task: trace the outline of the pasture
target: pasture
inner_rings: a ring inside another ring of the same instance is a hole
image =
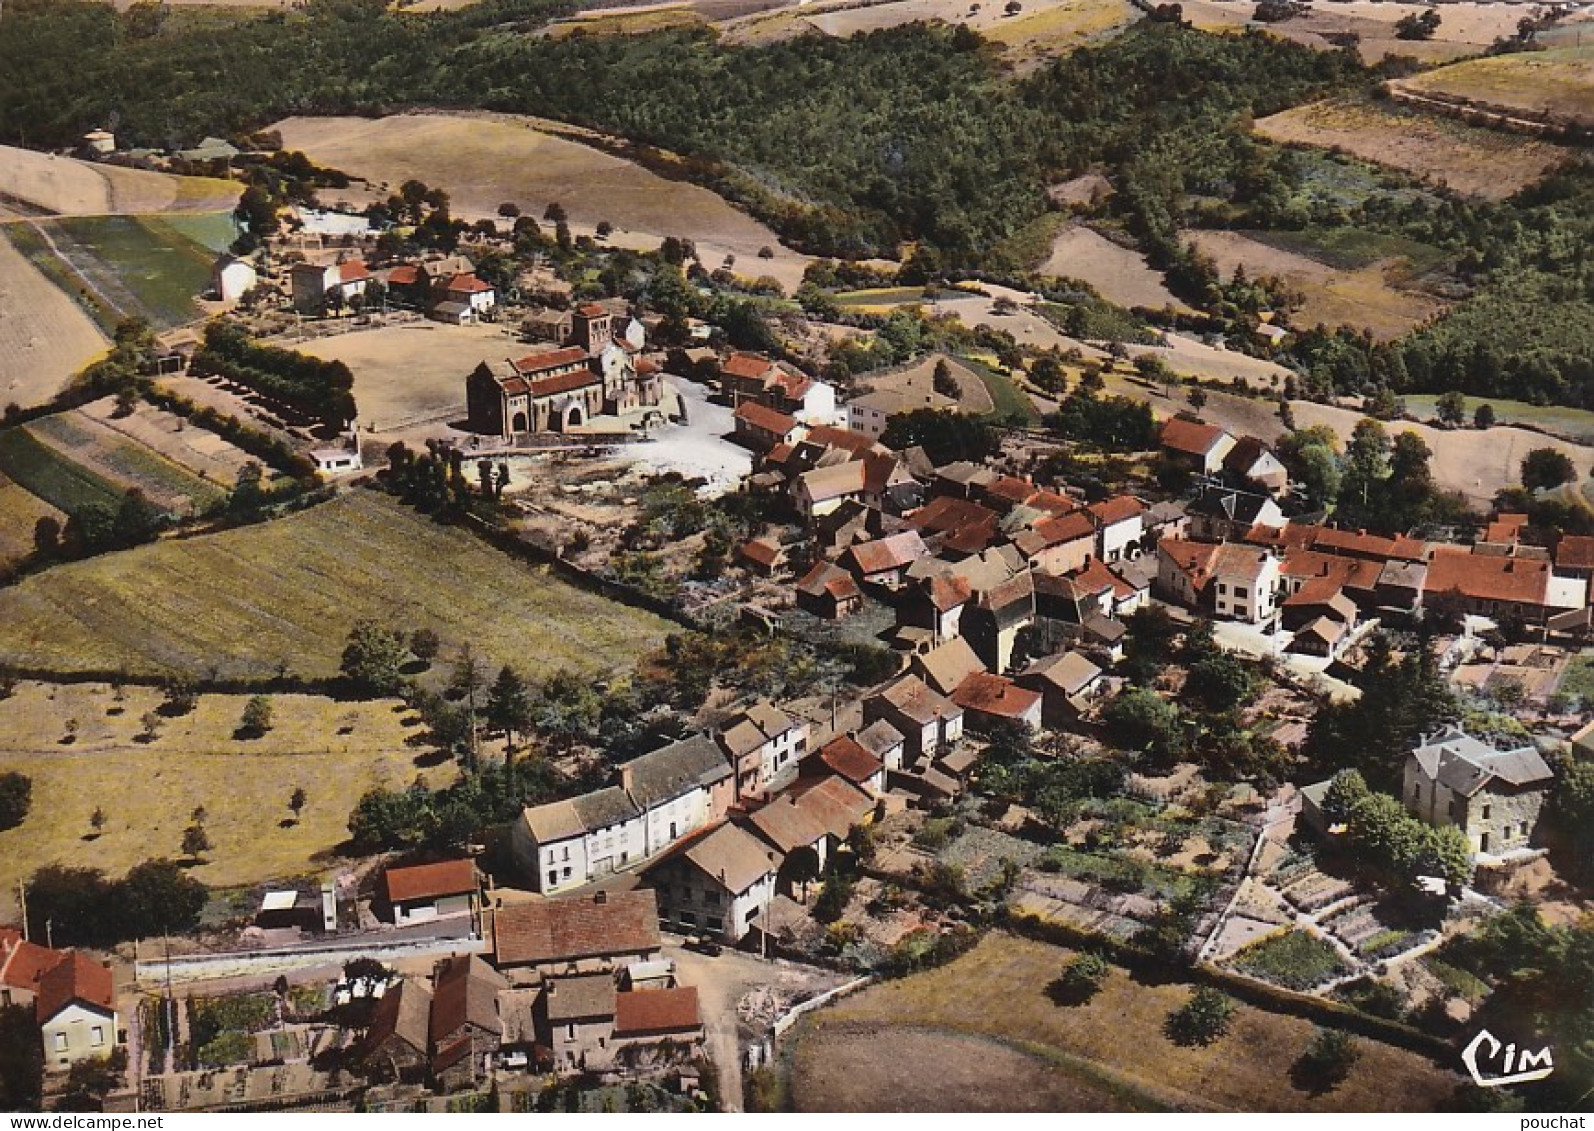
[[[39,519],[48,516],[64,524],[64,513],[0,473],[0,565],[9,564],[27,556],[33,550],[35,526]]]
[[[961,1110],[1032,1111],[1034,1087],[1077,1096],[1072,1110],[1158,1109],[1264,1111],[1436,1110],[1461,1080],[1421,1056],[1360,1037],[1356,1042],[1362,1054],[1343,1085],[1318,1096],[1293,1085],[1290,1070],[1313,1037],[1313,1023],[1239,1004],[1228,1033],[1207,1047],[1176,1046],[1163,1033],[1163,1020],[1189,998],[1188,983],[1143,981],[1115,966],[1100,993],[1083,1005],[1056,1005],[1047,990],[1073,952],[1009,935],[991,934],[968,954],[943,967],[869,988],[813,1015],[795,1039],[792,1092],[799,1111],[888,1110],[915,1105],[912,1088],[903,1086],[904,1071],[916,1082],[953,1070],[963,1089],[942,1101]],[[991,1076],[949,1065],[977,1063],[992,1041],[1002,1048]],[[909,1058],[898,1054],[900,1033],[916,1052]],[[992,987],[1000,987],[1000,1008],[992,1008]]]
[[[313,870],[324,855],[347,838],[346,818],[361,794],[375,786],[402,787],[421,775],[433,786],[446,785],[456,773],[452,764],[419,768],[398,701],[346,702],[310,695],[272,695],[273,728],[257,739],[235,736],[247,695],[204,695],[189,715],[163,719],[155,739],[143,742],[143,717],[158,707],[162,696],[153,688],[128,686],[121,701],[106,684],[56,685],[24,682],[0,706],[0,771],[18,770],[33,779],[32,812],[20,827],[0,833],[0,915],[8,918],[18,881],[45,864],[100,867],[113,877],[151,856],[179,857],[182,836],[197,805],[207,809],[205,827],[214,846],[191,874],[211,886],[247,884]],[[308,802],[295,824],[287,802],[295,788],[304,788]],[[96,807],[105,811],[105,827],[96,837],[89,821]],[[67,744],[68,723],[76,724]]]
[[[1007,48],[1007,56],[1021,72],[1081,45],[1109,37],[1140,18],[1137,10],[1125,0],[1066,0],[1060,4],[1032,10],[1028,4],[1022,13],[982,29],[982,34]]]
[[[0,402],[29,407],[49,400],[61,390],[78,370],[106,350],[107,340],[93,320],[71,296],[36,267],[13,243],[7,235],[28,230],[24,226],[0,224]]]
[[[483,361],[523,357],[536,348],[516,340],[513,326],[490,324],[456,327],[426,323],[362,330],[291,345],[295,349],[321,359],[344,361],[354,375],[354,393],[362,427],[378,434],[401,428],[406,424],[426,420],[460,421],[465,415],[465,377]]]
[[[61,511],[70,514],[88,505],[117,506],[122,493],[113,482],[71,460],[38,433],[40,422],[0,432],[0,469],[8,478]]]
[[[177,211],[213,212],[234,207],[243,189],[235,182],[212,178],[187,177],[96,163],[8,146],[0,146],[0,201],[8,197],[25,205],[32,214],[44,213],[62,216],[86,216]]]
[[[1516,400],[1468,395],[1466,399],[1466,412],[1469,423],[1477,407],[1486,403],[1493,408],[1497,423],[1526,425],[1586,445],[1594,445],[1594,411],[1554,405],[1536,405]],[[1401,398],[1410,414],[1420,419],[1434,417],[1437,394],[1403,394]]]
[[[1394,285],[1409,272],[1409,261],[1399,257],[1377,259],[1354,268],[1333,266],[1316,258],[1254,239],[1247,233],[1224,231],[1191,231],[1192,242],[1215,261],[1222,275],[1230,278],[1241,266],[1250,278],[1276,277],[1304,299],[1290,319],[1299,327],[1350,325],[1358,330],[1370,330],[1379,340],[1392,340],[1439,313],[1444,305],[1437,299]]]
[[[694,239],[704,263],[717,268],[726,255],[735,255],[742,273],[773,275],[790,291],[799,283],[807,258],[782,248],[776,233],[707,189],[652,173],[639,165],[571,138],[593,136],[571,127],[559,127],[558,134],[539,129],[532,120],[497,116],[406,114],[373,120],[360,118],[288,118],[276,124],[286,148],[304,151],[312,160],[393,190],[410,177],[448,190],[456,215],[496,217],[499,204],[513,201],[525,214],[540,218],[549,203],[562,203],[576,231],[588,231],[604,220],[614,225],[611,243],[654,250],[666,235]],[[776,255],[772,260],[758,259],[758,251],[768,246]],[[329,190],[321,195],[330,203],[339,195]],[[357,188],[351,199],[365,200]]]
[[[1396,87],[1421,95],[1472,101],[1528,118],[1544,114],[1588,125],[1594,123],[1594,45],[1503,55],[1463,61],[1399,81]]]
[[[104,216],[40,221],[27,225],[37,242],[23,249],[43,271],[79,299],[104,330],[110,333],[121,318],[140,315],[160,330],[194,321],[200,315],[195,300],[208,288],[214,252],[155,216]]]
[[[1461,193],[1501,200],[1534,183],[1568,155],[1565,149],[1536,139],[1512,135],[1390,105],[1341,98],[1300,106],[1256,121],[1255,128],[1263,136],[1278,142],[1344,150],[1364,159],[1401,170],[1434,183],[1442,183]]]
[[[987,415],[996,407],[980,373],[968,364],[948,355],[936,353],[882,375],[869,374],[862,379],[872,390],[890,390],[912,395],[928,396],[934,393],[933,378],[936,365],[944,360],[959,390],[956,404],[959,411],[973,415]]]
[[[627,668],[638,656],[658,646],[670,625],[657,616],[607,600],[493,549],[460,529],[443,526],[374,492],[360,490],[273,522],[161,543],[55,567],[0,592],[0,661],[53,672],[127,672],[151,676],[176,673],[234,679],[267,679],[284,672],[312,679],[334,679],[349,629],[364,617],[408,631],[428,626],[453,650],[468,642],[492,669],[510,661],[536,677],[564,667],[597,674]]]
[[[1054,240],[1049,256],[1039,270],[1042,275],[1078,279],[1091,285],[1104,298],[1125,308],[1143,307],[1159,310],[1168,306],[1183,310],[1184,306],[1167,288],[1162,274],[1151,268],[1141,253],[1120,246],[1088,227],[1076,225],[1064,229]]]
[[[1333,47],[1329,37],[1348,33],[1358,35],[1357,51],[1366,62],[1375,63],[1388,56],[1412,57],[1424,63],[1442,62],[1480,52],[1498,38],[1514,34],[1521,15],[1512,5],[1466,2],[1444,4],[1440,26],[1431,40],[1399,40],[1393,25],[1403,16],[1424,11],[1426,6],[1414,3],[1387,3],[1382,0],[1341,0],[1330,5],[1315,6],[1299,16],[1277,23],[1261,25],[1273,34],[1322,50]],[[1244,0],[1193,0],[1185,6],[1185,17],[1201,30],[1224,31],[1251,26],[1255,5]]]

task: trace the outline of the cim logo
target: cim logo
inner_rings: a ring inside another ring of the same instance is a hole
[[[1481,1087],[1498,1087],[1541,1080],[1553,1073],[1553,1062],[1550,1048],[1546,1047],[1535,1053],[1518,1049],[1514,1043],[1504,1045],[1486,1030],[1481,1030],[1462,1052],[1462,1059],[1474,1082]],[[1491,1069],[1497,1057],[1500,1071],[1497,1075]]]

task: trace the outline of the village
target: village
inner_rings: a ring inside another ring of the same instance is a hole
[[[1521,512],[1424,536],[1344,528],[1325,518],[1274,444],[1202,420],[1200,386],[1162,393],[1161,418],[1106,487],[1100,464],[1056,457],[1097,446],[963,409],[993,381],[941,353],[898,369],[898,380],[824,380],[796,353],[731,346],[721,327],[618,297],[575,299],[555,272],[534,265],[502,296],[465,254],[383,258],[365,221],[306,211],[267,255],[219,260],[209,301],[252,334],[275,325],[278,347],[352,358],[352,413],[319,422],[221,358],[216,331],[167,335],[147,356],[153,373],[288,438],[337,491],[413,492],[412,443],[456,476],[470,463],[501,533],[568,572],[720,631],[827,641],[861,657],[851,675],[791,701],[717,696],[679,721],[699,728],[615,765],[579,743],[561,757],[596,787],[524,808],[485,856],[426,851],[338,865],[321,884],[266,889],[252,916],[203,945],[146,939],[109,963],[7,927],[0,973],[5,1003],[32,1007],[57,1099],[92,1090],[109,1110],[374,1110],[733,1109],[796,1017],[874,980],[949,960],[996,922],[1029,934],[1134,946],[1161,932],[1167,951],[1227,977],[1335,1001],[1395,1000],[1442,1035],[1471,1011],[1428,958],[1522,898],[1578,906],[1544,846],[1559,773],[1594,758],[1587,692],[1571,692],[1591,637],[1594,537],[1544,537]],[[1431,836],[1401,859],[1379,859],[1358,814],[1370,787],[1353,770],[1302,781],[1314,719],[1367,695],[1364,679],[1420,655],[1465,706],[1369,777]],[[680,511],[742,499],[744,538],[717,546],[700,530],[637,543],[637,494]],[[393,334],[426,335],[427,362],[413,373],[375,364],[355,343]],[[657,575],[615,569],[641,545],[700,579],[660,587]],[[1065,359],[1084,389],[1113,359],[1083,363],[1078,349]],[[474,717],[461,756],[492,757]],[[1402,870],[1426,897],[1399,897],[1390,886]],[[1026,356],[1031,381],[1057,351]]]

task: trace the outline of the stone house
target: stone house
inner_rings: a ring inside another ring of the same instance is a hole
[[[556,1071],[573,1072],[609,1068],[613,1061],[612,1039],[614,1029],[617,989],[613,974],[599,973],[553,978],[546,982],[540,1004]]]
[[[497,1004],[498,994],[509,989],[509,981],[477,955],[461,955],[442,960],[435,972],[429,1020],[430,1065],[432,1077],[437,1086],[446,1090],[468,1087],[488,1075],[504,1031]]]
[[[1453,726],[1427,738],[1407,756],[1403,774],[1402,799],[1408,810],[1426,823],[1438,827],[1454,825],[1466,835],[1475,855],[1498,857],[1529,846],[1553,778],[1552,770],[1532,745],[1501,751]]]
[[[611,892],[600,891],[591,896],[557,898],[510,904],[497,908],[492,917],[493,964],[518,984],[546,975],[566,975],[599,972],[612,973],[616,968],[656,958],[660,950],[659,906],[651,889]]]
[[[737,825],[728,823],[679,848],[646,872],[646,879],[657,893],[659,914],[670,928],[685,934],[711,934],[733,945],[745,936],[774,897],[777,873],[783,861],[779,852]]]
[[[418,1083],[424,1081],[430,1070],[430,1025],[432,993],[423,980],[407,978],[394,985],[390,985],[375,1007],[371,1025],[358,1051],[357,1058],[367,1076],[373,1080]]]
[[[961,740],[964,722],[963,709],[925,684],[918,676],[909,674],[899,678],[864,701],[864,716],[866,724],[882,719],[903,735],[903,764],[909,767],[922,758],[929,759],[943,746],[950,746]]]
[[[807,752],[808,728],[806,723],[793,719],[767,701],[759,701],[729,718],[717,734],[717,741],[734,766],[736,797],[743,798],[760,795],[777,775]]]
[[[1159,442],[1165,458],[1196,473],[1215,475],[1221,470],[1225,458],[1236,444],[1235,438],[1221,428],[1181,417],[1174,417],[1165,421],[1160,431]]]

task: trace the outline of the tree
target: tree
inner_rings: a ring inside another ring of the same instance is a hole
[[[516,735],[530,731],[534,718],[534,699],[528,684],[513,667],[504,664],[488,694],[485,714],[488,724],[504,733],[511,747]]]
[[[293,814],[293,819],[296,824],[299,820],[302,810],[306,807],[308,799],[306,791],[301,787],[295,787],[290,797],[288,804]]]
[[[1210,711],[1234,710],[1248,703],[1257,689],[1257,677],[1251,665],[1231,653],[1216,650],[1211,654],[1203,657],[1191,665],[1184,687],[1184,693],[1202,707]]]
[[[806,903],[809,884],[820,877],[821,871],[818,855],[812,848],[804,846],[796,849],[788,855],[782,866],[781,876],[787,883],[801,885],[801,902]]]
[[[1077,955],[1066,964],[1053,987],[1053,998],[1063,1004],[1083,1004],[1095,996],[1104,985],[1111,969],[1104,958],[1093,952],[1084,952]]]
[[[1103,716],[1108,738],[1114,745],[1127,750],[1146,752],[1160,759],[1175,757],[1183,747],[1182,725],[1179,708],[1147,688],[1133,688],[1121,694],[1104,709]]]
[[[1481,430],[1493,427],[1496,421],[1496,414],[1493,406],[1486,402],[1477,406],[1474,412],[1473,419],[1474,427]]]
[[[126,1046],[118,1045],[106,1057],[93,1057],[74,1063],[69,1070],[63,1092],[56,1102],[56,1110],[71,1112],[102,1112],[106,1097],[123,1086],[128,1063],[128,1052]]]
[[[1360,1051],[1350,1034],[1342,1030],[1319,1027],[1292,1071],[1292,1075],[1311,1092],[1325,1092],[1331,1090],[1347,1078],[1360,1056]]]
[[[163,715],[174,717],[186,715],[192,712],[197,705],[198,699],[197,689],[191,680],[181,676],[173,676],[163,682],[163,701],[160,710]]]
[[[397,632],[383,628],[371,620],[363,619],[356,622],[351,631],[341,661],[341,672],[357,689],[370,695],[383,696],[395,694],[404,684],[403,666],[407,652],[403,637]]]
[[[1432,39],[1441,24],[1441,17],[1438,12],[1430,8],[1419,14],[1413,13],[1404,16],[1395,23],[1396,38],[1409,41]]]
[[[112,536],[115,544],[121,546],[133,546],[154,540],[165,523],[165,514],[149,500],[140,488],[132,488],[125,493],[115,513],[112,524]]]
[[[33,1007],[16,1004],[0,1005],[0,1109],[9,1112],[30,1112],[39,1110],[42,1101],[43,1049]]]
[[[1185,1046],[1208,1045],[1219,1039],[1228,1031],[1235,1008],[1233,1000],[1211,986],[1199,986],[1183,1006],[1169,1015],[1165,1025],[1165,1032],[1174,1043]]]
[[[157,859],[136,865],[116,887],[116,898],[122,902],[121,917],[117,924],[116,938],[150,937],[164,933],[186,933],[198,926],[200,916],[209,898],[207,888],[173,860]]]
[[[960,461],[983,462],[999,449],[999,436],[993,428],[977,418],[956,412],[930,409],[919,409],[891,418],[881,439],[882,444],[899,451],[915,446],[923,447],[927,456],[938,466]]]
[[[181,843],[181,849],[184,855],[190,859],[198,860],[213,846],[202,824],[196,822],[187,827],[184,832]]]
[[[423,627],[415,630],[410,636],[409,651],[420,662],[429,666],[440,652],[441,642],[437,633],[428,628]]]
[[[249,737],[260,737],[272,729],[273,711],[271,700],[263,695],[254,695],[247,701],[241,717],[240,730]]]
[[[1530,490],[1551,489],[1576,479],[1576,471],[1572,461],[1565,453],[1557,449],[1545,447],[1531,450],[1521,462],[1520,478],[1524,487]]]
[[[932,373],[932,386],[934,391],[939,394],[956,400],[961,394],[961,388],[953,377],[949,363],[945,358],[938,358]]]
[[[1208,396],[1205,390],[1199,386],[1191,388],[1187,398],[1190,406],[1198,412],[1205,407],[1208,402]]]
[[[1466,407],[1466,399],[1464,394],[1457,390],[1451,390],[1439,396],[1434,403],[1437,419],[1443,423],[1458,427],[1465,421]]]
[[[164,721],[158,713],[151,711],[146,713],[140,718],[141,728],[140,738],[146,743],[153,742],[158,736]]]
[[[27,775],[14,771],[0,772],[0,831],[18,827],[30,812],[32,784]]]
[[[102,807],[96,806],[90,818],[90,823],[93,837],[97,837],[101,835],[105,826],[108,821],[108,817]]]
[[[58,556],[61,550],[61,540],[62,528],[60,522],[52,515],[44,515],[37,520],[34,527],[34,551],[41,559],[49,560]]]

